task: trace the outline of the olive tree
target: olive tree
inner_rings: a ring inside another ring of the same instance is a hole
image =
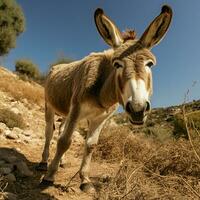
[[[37,79],[40,77],[40,73],[37,65],[32,62],[31,60],[25,59],[20,59],[16,61],[15,66],[15,70],[18,74],[22,75],[26,75],[28,78]]]
[[[25,29],[25,18],[23,12],[21,8],[16,2],[15,0],[0,0],[0,56],[2,56],[6,54],[13,48],[16,46],[16,39]]]

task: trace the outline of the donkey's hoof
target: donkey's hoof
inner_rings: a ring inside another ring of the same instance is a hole
[[[47,180],[46,180],[43,178],[39,185],[39,187],[46,187],[53,186],[53,181]]]
[[[92,183],[83,183],[80,185],[80,189],[84,192],[92,194],[94,194],[96,191]]]
[[[47,163],[45,162],[41,162],[37,165],[39,166],[36,166],[36,170],[41,171],[47,171]]]

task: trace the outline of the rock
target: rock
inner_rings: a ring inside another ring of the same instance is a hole
[[[5,175],[9,174],[9,172],[10,174],[12,170],[10,169],[12,168],[7,167],[1,167],[0,170],[0,174]]]
[[[80,133],[78,131],[74,131],[73,134],[73,142],[81,144],[85,143],[84,142],[84,140]]]
[[[29,169],[25,162],[21,161],[17,162],[15,164],[21,175],[21,176],[25,177],[29,177],[33,175],[33,172],[29,170]]]
[[[19,136],[21,134],[23,134],[23,130],[17,127],[15,127],[12,129],[12,133],[13,133]]]
[[[117,127],[119,125],[113,120],[114,119],[110,120],[109,126],[112,127]]]
[[[18,139],[18,135],[17,135],[9,130],[6,130],[5,133],[6,138],[11,139]]]
[[[30,137],[32,134],[33,136],[33,131],[31,130],[27,130],[29,131],[24,131],[23,133],[25,136]]]
[[[6,130],[10,129],[6,126],[7,125],[1,122],[0,123],[0,134],[3,134]]]
[[[0,160],[0,167],[4,165],[6,162],[4,160]]]
[[[3,166],[3,168],[10,168],[12,172],[14,169],[14,164],[12,163],[5,163]]]
[[[7,125],[1,122],[0,123],[0,129],[5,130],[6,130],[9,128],[6,126]]]
[[[14,149],[12,150],[19,152],[17,153],[21,152],[21,149],[17,147],[16,149],[15,147],[11,149]]]
[[[28,105],[28,100],[25,98],[21,100],[22,103],[26,105]]]
[[[29,140],[27,139],[22,140],[25,142],[23,143],[29,144]]]
[[[17,200],[17,195],[10,192],[4,192],[3,195],[4,200]]]
[[[20,111],[15,107],[13,107],[9,110],[18,115],[19,113],[20,115]]]
[[[59,165],[61,168],[68,168],[72,166],[71,162],[69,162],[63,161],[63,158]]]
[[[9,157],[4,157],[4,161],[5,160],[9,163],[15,163],[17,161],[17,157],[15,156],[7,156]]]
[[[21,139],[17,139],[15,142],[19,144],[22,143]]]
[[[8,183],[12,183],[16,181],[16,178],[14,174],[11,173],[9,174],[4,177],[7,181]]]

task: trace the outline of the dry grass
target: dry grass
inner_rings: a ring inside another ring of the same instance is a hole
[[[18,76],[13,74],[5,69],[0,67],[0,90],[1,90],[10,94],[14,99],[19,100],[26,99],[31,103],[42,105],[44,100],[44,93],[43,88],[39,85],[35,83],[26,82],[22,80],[20,80]]]
[[[101,134],[99,139],[99,143],[95,152],[94,153],[94,158],[101,160],[103,159],[104,160],[108,162],[118,162],[124,159],[128,159],[140,161],[144,161],[146,159],[146,155],[155,148],[156,144],[156,140],[155,143],[150,143],[151,139],[148,140],[144,135],[142,137],[132,134],[131,130],[126,126],[118,126],[116,127],[105,127]]]
[[[8,185],[7,181],[6,184],[2,176],[0,176],[0,200],[4,200],[5,198],[5,190]]]
[[[99,193],[99,199],[106,200],[116,200],[125,199],[129,200],[150,199],[200,199],[200,163],[194,153],[193,148],[188,140],[182,139],[177,140],[169,139],[164,142],[160,142],[160,140],[140,134],[132,134],[129,128],[121,126],[119,127],[106,128],[102,133],[97,149],[95,153],[98,158],[96,159],[103,159],[108,162],[115,162],[119,163],[119,168],[108,182],[103,184],[102,188]],[[200,138],[196,137],[192,139],[198,153],[200,153],[199,145]]]
[[[6,109],[0,109],[0,122],[4,123],[4,125],[5,123],[7,127],[11,128],[18,127],[22,129],[23,129],[27,126],[26,125],[24,121],[22,116],[17,114],[16,114],[10,110],[5,108]]]

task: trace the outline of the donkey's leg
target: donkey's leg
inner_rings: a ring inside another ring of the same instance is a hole
[[[96,118],[90,121],[90,125],[89,130],[85,144],[85,150],[81,166],[80,170],[80,174],[81,182],[80,189],[86,192],[93,192],[95,191],[93,186],[89,178],[89,173],[91,160],[93,151],[96,146],[98,141],[99,135],[105,123],[108,119],[111,115],[112,116],[116,109],[116,107],[109,112],[102,114]]]
[[[46,184],[50,184],[54,181],[54,177],[59,165],[59,162],[64,153],[66,152],[69,147],[71,143],[71,137],[77,121],[79,116],[80,108],[80,106],[78,105],[72,105],[72,108],[69,114],[68,120],[66,121],[64,130],[59,139],[58,140],[56,153],[54,157],[54,158],[49,166],[47,173],[44,177],[42,183]]]
[[[42,170],[46,171],[47,169],[47,165],[49,154],[49,149],[51,140],[53,135],[54,125],[54,112],[50,106],[49,107],[47,103],[45,105],[45,119],[46,123],[45,132],[45,143],[42,155],[42,159],[37,168],[38,170]]]
[[[66,120],[67,119],[63,117],[61,122],[59,126],[59,136],[63,133]],[[62,167],[64,167],[64,163],[63,158],[65,155],[65,154],[61,157],[59,166]]]

